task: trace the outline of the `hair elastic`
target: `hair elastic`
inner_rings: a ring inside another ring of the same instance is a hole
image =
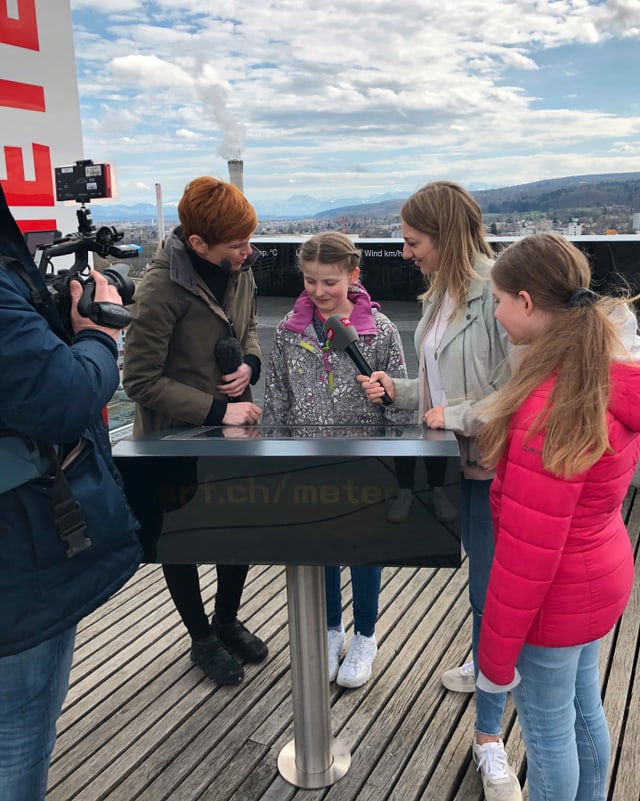
[[[599,295],[588,288],[584,287],[579,287],[573,291],[566,305],[568,309],[572,309],[590,306],[599,300]]]

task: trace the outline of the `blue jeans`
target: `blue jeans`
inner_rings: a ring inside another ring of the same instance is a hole
[[[372,636],[375,632],[375,626],[378,614],[378,607],[381,578],[381,567],[351,566],[351,574],[353,602],[354,631],[365,636]],[[325,582],[327,609],[327,623],[329,628],[339,628],[342,620],[341,575],[339,566],[325,567]]]
[[[482,618],[482,614],[494,552],[494,534],[489,499],[489,491],[491,480],[470,480],[461,475],[460,497],[461,501],[461,540],[469,562],[469,579],[468,584],[470,605],[472,609],[472,646],[475,670],[477,676],[478,664],[477,656]],[[476,690],[476,730],[487,735],[497,735],[501,733],[501,723],[506,697],[505,693],[494,694]]]
[[[547,648],[525,645],[518,660],[522,681],[512,692],[521,727],[527,755],[527,775],[530,801],[605,801],[610,755],[610,740],[608,727],[601,701],[598,659],[599,640],[585,645],[561,648]]]
[[[40,801],[45,797],[49,763],[56,736],[56,722],[67,692],[75,638],[75,625],[61,634],[16,655],[0,657],[0,798],[15,801]]]

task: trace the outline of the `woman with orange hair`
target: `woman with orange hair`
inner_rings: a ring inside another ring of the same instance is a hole
[[[249,241],[257,225],[256,212],[237,187],[206,175],[192,180],[187,186],[177,208],[181,225],[160,245],[137,290],[132,310],[133,320],[126,337],[123,384],[128,396],[135,401],[134,436],[187,425],[256,424],[262,410],[252,402],[250,386],[260,379],[261,351],[257,336],[255,280],[250,268],[256,253]],[[210,623],[202,601],[197,565],[162,565],[168,588],[192,640],[190,657],[210,679],[221,685],[235,685],[243,679],[242,662],[259,662],[267,658],[267,646],[236,618],[249,566],[218,565],[215,611]],[[241,354],[241,363],[233,370],[219,366],[213,352],[217,341],[233,338]]]

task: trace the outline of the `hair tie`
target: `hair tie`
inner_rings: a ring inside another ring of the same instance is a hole
[[[567,309],[573,309],[590,306],[599,300],[599,295],[594,292],[590,289],[585,287],[579,287],[573,291],[566,305]]]

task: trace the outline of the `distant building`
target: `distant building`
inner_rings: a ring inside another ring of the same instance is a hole
[[[576,220],[572,220],[567,227],[563,228],[560,232],[565,236],[569,237],[582,236],[582,225]]]
[[[634,213],[632,219],[632,228],[634,232],[639,233],[640,233],[640,213]]]

